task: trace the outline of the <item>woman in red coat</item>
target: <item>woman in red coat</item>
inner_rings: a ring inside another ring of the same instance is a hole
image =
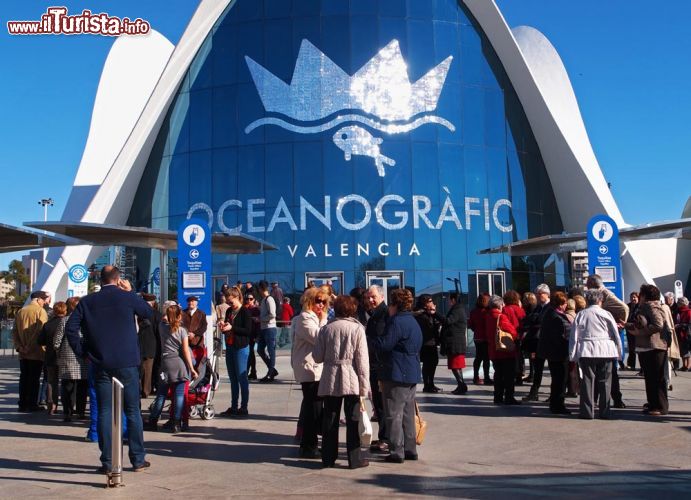
[[[517,351],[515,347],[510,351],[497,351],[495,339],[498,325],[504,331],[510,334],[515,342],[518,337],[517,330],[506,315],[502,313],[504,302],[500,296],[492,295],[489,300],[486,322],[485,334],[488,341],[489,358],[493,363],[495,375],[494,380],[494,404],[518,405],[521,403],[514,398],[515,382],[515,371]]]
[[[503,297],[505,305],[503,312],[507,317],[516,330],[520,335],[520,328],[525,317],[526,313],[521,304],[521,296],[514,290],[508,290]],[[522,385],[523,381],[524,365],[525,361],[522,355],[520,341],[516,341],[516,346],[515,385]]]

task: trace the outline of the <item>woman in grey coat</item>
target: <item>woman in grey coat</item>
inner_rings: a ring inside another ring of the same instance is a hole
[[[77,357],[65,336],[65,327],[70,315],[79,304],[80,297],[71,297],[66,301],[67,307],[67,316],[63,317],[57,328],[53,341],[53,346],[57,354],[58,373],[61,380],[61,396],[65,423],[72,421],[75,410],[79,418],[84,418],[86,409],[88,386],[88,376],[86,364],[83,359]]]
[[[320,330],[312,354],[315,362],[324,364],[317,395],[323,399],[322,463],[326,467],[333,467],[338,454],[339,419],[343,403],[346,417],[346,443],[349,468],[353,469],[368,466],[370,462],[362,456],[358,426],[360,413],[365,411],[364,400],[370,391],[369,378],[369,358],[364,327],[356,318],[358,305],[356,300],[349,296],[342,295],[336,298],[334,305],[335,319]]]
[[[593,405],[596,391],[599,396],[599,418],[604,419],[610,418],[610,395],[611,391],[613,360],[620,358],[622,348],[617,325],[612,314],[601,307],[604,296],[601,290],[594,289],[585,291],[585,297],[588,307],[577,314],[571,327],[571,333],[569,341],[569,356],[572,361],[578,362],[583,374],[580,391],[580,418],[587,419],[595,418]]]

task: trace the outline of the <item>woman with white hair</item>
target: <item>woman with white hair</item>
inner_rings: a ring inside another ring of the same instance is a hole
[[[580,388],[580,418],[587,419],[594,419],[594,401],[596,392],[599,398],[599,419],[610,419],[610,398],[612,379],[613,360],[620,358],[622,346],[617,325],[612,314],[602,308],[603,294],[600,290],[594,289],[585,291],[585,298],[588,307],[577,314],[572,325],[569,343],[569,353],[571,361],[578,362],[582,372],[582,376]]]

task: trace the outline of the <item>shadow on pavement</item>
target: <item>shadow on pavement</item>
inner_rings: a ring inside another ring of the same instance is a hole
[[[422,477],[414,475],[380,474],[373,478],[358,479],[358,483],[389,488],[396,493],[480,499],[494,499],[504,495],[513,499],[541,497],[584,498],[590,495],[596,498],[662,498],[685,497],[688,493],[688,486],[691,482],[691,471],[660,470],[656,471],[595,472],[591,473],[524,475],[513,476],[485,475],[434,477]]]
[[[0,469],[26,471],[33,471],[41,473],[73,474],[78,473],[89,473],[98,474],[95,467],[87,467],[71,464],[63,463],[30,461],[18,460],[7,458],[0,458]],[[83,486],[89,486],[101,488],[105,488],[105,477],[100,473],[100,477],[104,478],[103,481],[97,482],[68,480],[64,479],[50,479],[34,476],[30,477],[0,476],[0,483],[4,480],[37,482],[41,483],[68,484]]]

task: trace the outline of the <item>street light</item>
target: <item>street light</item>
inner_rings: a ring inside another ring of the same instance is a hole
[[[462,281],[458,278],[453,278],[447,277],[446,280],[453,282],[455,287],[455,291],[460,294],[460,281]]]
[[[38,204],[43,206],[44,212],[44,222],[47,222],[47,211],[49,206],[54,206],[54,200],[51,198],[44,198],[39,201],[38,200]],[[47,248],[43,248],[43,262],[45,262],[47,254]]]
[[[43,206],[44,210],[44,222],[48,221],[47,220],[47,214],[48,206],[54,206],[54,200],[51,198],[44,198],[39,201],[38,200],[38,204]]]

